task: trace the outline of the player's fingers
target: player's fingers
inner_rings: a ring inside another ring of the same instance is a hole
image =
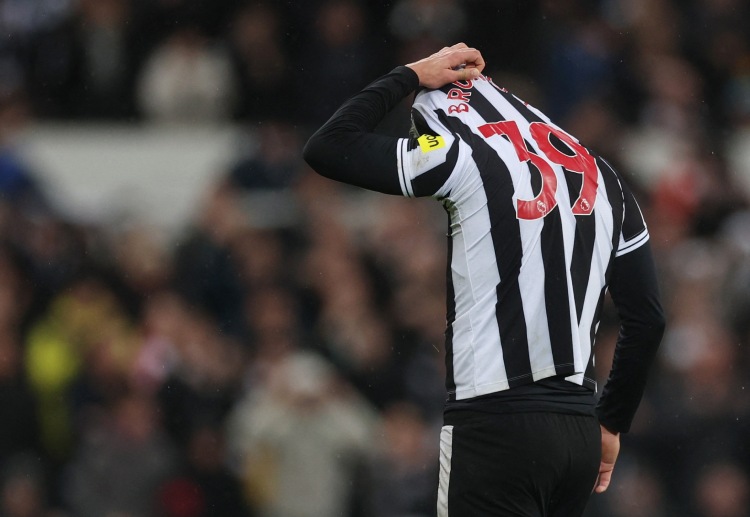
[[[471,49],[475,51],[475,54],[473,54],[471,59],[467,59],[466,64],[467,68],[476,68],[480,72],[485,68],[485,62],[480,52],[475,49]]]
[[[449,67],[453,68],[460,65],[464,65],[470,69],[477,69],[480,73],[484,67],[484,60],[480,52],[476,49],[466,47],[468,48],[454,49],[444,57],[448,60]]]

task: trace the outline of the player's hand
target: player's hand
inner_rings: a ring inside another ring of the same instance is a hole
[[[620,450],[620,437],[619,433],[613,433],[605,428],[604,426],[600,426],[602,439],[602,453],[599,474],[594,490],[598,494],[602,493],[607,490],[611,480],[611,476]]]
[[[458,81],[465,81],[477,78],[484,68],[485,64],[481,54],[477,49],[471,48],[462,42],[450,47],[445,47],[438,52],[428,57],[406,65],[418,74],[420,85],[429,88],[438,88],[446,84]]]

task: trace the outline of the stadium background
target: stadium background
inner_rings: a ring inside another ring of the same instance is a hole
[[[447,0],[252,2],[237,0],[2,0],[0,15],[0,515],[10,517],[272,516],[423,517],[434,515],[437,439],[442,401],[444,300],[445,216],[436,203],[373,195],[317,178],[302,162],[299,153],[306,136],[348,95],[388,69],[460,40],[483,50],[492,79],[549,113],[553,119],[620,168],[638,193],[650,227],[669,323],[650,387],[622,453],[610,491],[593,499],[586,516],[747,517],[750,506],[749,385],[750,289],[750,7],[743,0]],[[616,316],[608,305],[597,345],[598,374],[603,381],[616,334]],[[404,131],[405,104],[380,129],[395,134]]]

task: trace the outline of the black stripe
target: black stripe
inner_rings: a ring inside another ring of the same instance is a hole
[[[575,215],[576,222],[573,251],[570,270],[576,308],[577,322],[580,323],[590,274],[590,270],[596,236],[596,220],[595,209],[590,215]],[[583,174],[563,169],[570,199],[573,203],[580,195],[583,183]],[[550,140],[556,148],[565,154],[570,154],[570,149],[555,136],[550,134]]]
[[[476,89],[473,89],[470,104],[470,109],[474,110],[485,122],[490,123],[504,121],[507,119],[498,110],[496,106],[491,103],[483,94]],[[490,149],[493,154],[497,154],[494,150]]]
[[[449,117],[440,110],[438,115],[442,123],[450,130],[456,133],[471,146],[474,160],[479,170],[487,200],[494,251],[500,279],[497,289],[496,319],[498,324],[506,373],[510,387],[532,382],[527,330],[518,278],[522,261],[522,246],[519,223],[513,201],[514,188],[511,175],[506,165],[496,152],[482,137],[475,134],[456,117]],[[496,108],[476,90],[472,90],[471,106],[485,121],[492,122],[504,120]]]
[[[412,182],[412,189],[415,197],[431,196],[435,194],[446,182],[455,168],[457,162],[459,151],[459,139],[454,139],[453,143],[446,156],[445,161],[431,169],[417,176]]]
[[[451,227],[450,211],[446,201],[444,204],[446,211],[449,215],[447,239],[448,248],[446,275],[446,301],[447,315],[446,313],[447,325],[445,335],[445,354],[446,376],[446,388],[449,395],[449,400],[455,400],[456,385],[454,377],[453,356],[453,325],[456,316],[455,301],[455,292],[451,267],[453,256],[453,241]]]
[[[545,279],[544,288],[546,312],[554,364],[558,375],[575,373],[572,334],[570,314],[568,286],[568,272],[566,268],[564,238],[559,205],[544,218],[544,224],[541,234],[541,248]]]
[[[400,148],[401,163],[399,169],[399,173],[403,187],[403,195],[409,197],[408,189],[409,183],[408,185],[408,180],[406,176],[404,150],[403,145],[401,145]]]
[[[574,244],[570,269],[571,279],[573,287],[577,319],[578,323],[580,323],[585,301],[585,295],[588,287],[595,241],[596,237],[596,212],[597,208],[589,215],[580,215],[576,216],[576,225],[574,239]]]

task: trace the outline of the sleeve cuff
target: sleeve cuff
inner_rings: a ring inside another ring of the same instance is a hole
[[[403,77],[405,81],[405,85],[408,89],[408,91],[416,91],[419,87],[419,78],[415,71],[404,65],[396,67],[392,72]]]

